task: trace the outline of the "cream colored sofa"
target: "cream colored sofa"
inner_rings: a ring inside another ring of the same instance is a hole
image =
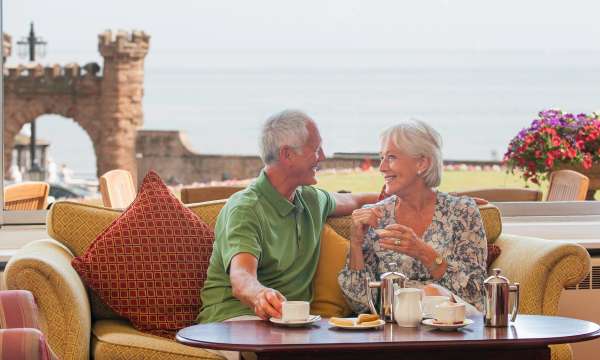
[[[5,281],[8,289],[25,289],[33,293],[40,309],[42,330],[47,336],[51,347],[61,359],[213,359],[218,357],[201,349],[185,346],[170,340],[136,331],[126,320],[120,318],[91,293],[87,292],[83,283],[70,264],[73,257],[83,253],[92,240],[118,216],[120,211],[70,202],[58,202],[53,205],[48,215],[47,223],[50,239],[35,241],[22,248],[10,259],[5,270]],[[480,208],[489,241],[494,241],[503,251],[491,267],[499,267],[510,280],[521,283],[521,313],[555,315],[557,311],[560,293],[565,286],[576,284],[583,279],[589,269],[589,257],[585,249],[577,245],[534,238],[502,235],[499,212],[495,207],[488,205]],[[188,206],[212,227],[224,201],[213,201]],[[340,235],[348,237],[350,220],[346,218],[330,218],[329,223]],[[571,359],[571,351],[568,345],[553,346],[553,359]],[[321,256],[344,256],[343,253],[329,251]],[[323,298],[323,293],[314,296]],[[340,301],[332,298],[331,302]],[[316,293],[319,286],[315,284]]]

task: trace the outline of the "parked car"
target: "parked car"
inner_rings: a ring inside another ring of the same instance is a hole
[[[99,196],[97,192],[93,192],[86,188],[82,186],[72,184],[58,183],[50,183],[49,196],[48,204],[56,200],[67,199],[82,199]]]

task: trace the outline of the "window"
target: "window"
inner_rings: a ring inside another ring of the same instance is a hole
[[[511,138],[528,125],[540,110],[557,107],[571,113],[598,111],[597,85],[600,81],[600,49],[595,14],[600,6],[592,2],[549,3],[538,0],[483,3],[473,0],[459,2],[437,1],[420,3],[344,1],[309,1],[297,3],[225,1],[211,4],[174,1],[170,7],[149,2],[141,13],[138,5],[110,0],[91,15],[82,15],[63,22],[62,13],[90,14],[84,3],[69,0],[47,3],[24,1],[4,3],[3,31],[12,36],[12,54],[7,57],[5,70],[29,62],[18,57],[17,42],[29,33],[32,20],[36,34],[46,43],[46,56],[39,61],[46,67],[14,70],[7,81],[29,76],[40,78],[27,101],[53,94],[58,96],[15,126],[8,124],[26,104],[15,102],[11,94],[4,94],[4,146],[13,147],[12,165],[0,169],[5,180],[31,168],[29,122],[35,119],[38,141],[35,158],[45,177],[80,180],[56,182],[49,190],[53,199],[73,196],[98,202],[99,194],[92,195],[97,174],[116,167],[137,168],[137,180],[152,166],[174,189],[197,182],[222,181],[252,177],[258,167],[256,139],[266,116],[287,107],[304,109],[319,122],[326,154],[345,166],[360,166],[366,158],[360,154],[377,153],[379,132],[395,122],[412,117],[422,118],[439,130],[444,139],[444,158],[458,162],[449,166],[443,190],[456,191],[479,187],[523,187],[523,181],[496,168]],[[503,209],[516,217],[540,212],[546,215],[600,215],[600,206],[595,201],[569,204],[527,203],[502,204]],[[135,27],[142,29],[151,37],[130,31],[122,38],[131,45],[131,53],[114,56],[116,36],[103,33],[97,29]],[[43,221],[43,213],[1,212],[5,223]],[[106,110],[125,106],[128,121],[112,124],[109,119],[122,119]],[[375,172],[364,182],[377,189],[380,180]],[[66,94],[76,94],[76,104],[57,99]],[[109,93],[130,95],[92,102]],[[354,162],[344,158],[343,153],[354,153]],[[333,184],[331,190],[347,185]],[[7,175],[4,169],[16,169]]]

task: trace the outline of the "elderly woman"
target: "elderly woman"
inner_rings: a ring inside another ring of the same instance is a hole
[[[434,189],[440,184],[442,171],[441,138],[438,133],[424,122],[414,121],[391,127],[381,135],[381,159],[380,170],[384,177],[386,198],[375,204],[365,206],[353,212],[352,219],[351,245],[346,265],[337,278],[348,302],[356,313],[368,311],[365,283],[366,275],[375,280],[383,272],[397,270],[409,278],[409,287],[422,287],[427,295],[449,294],[450,292],[481,311],[483,307],[484,292],[483,284],[486,274],[486,240],[481,218],[476,204],[471,198],[453,196]],[[397,269],[390,269],[390,263],[397,263]]]

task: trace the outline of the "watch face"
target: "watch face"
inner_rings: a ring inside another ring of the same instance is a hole
[[[438,265],[442,264],[443,260],[442,257],[439,256],[434,259],[436,260],[434,260],[437,265]]]

